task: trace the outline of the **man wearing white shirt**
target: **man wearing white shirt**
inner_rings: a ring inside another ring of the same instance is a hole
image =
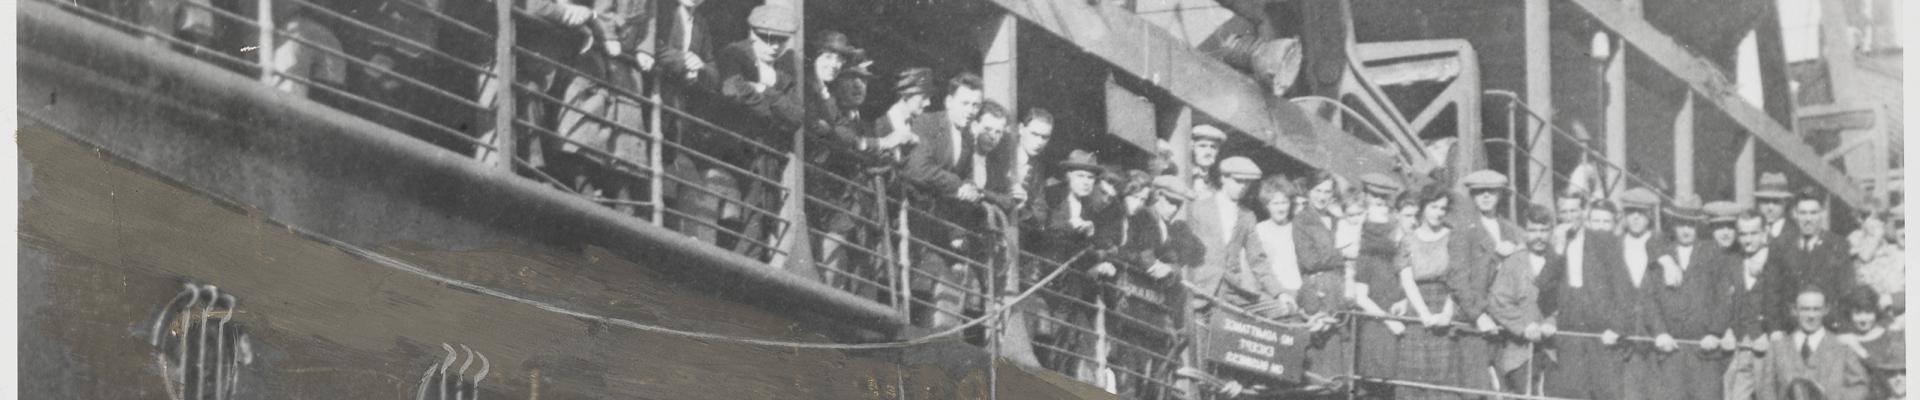
[[[1645,343],[1632,343],[1627,346],[1631,353],[1624,375],[1628,390],[1625,399],[1664,399],[1668,393],[1659,393],[1667,388],[1649,384],[1630,384],[1638,382],[1650,382],[1661,378],[1657,360],[1663,358],[1662,352],[1669,352],[1675,349],[1675,344],[1667,332],[1660,304],[1655,300],[1663,286],[1659,271],[1649,271],[1655,268],[1653,256],[1666,246],[1664,238],[1658,238],[1653,228],[1652,214],[1661,204],[1661,198],[1651,190],[1641,187],[1627,190],[1619,196],[1623,207],[1621,246],[1621,260],[1629,278],[1630,302],[1621,305],[1631,307],[1629,311],[1634,322],[1630,335],[1654,335],[1656,340],[1651,347]]]
[[[1741,214],[1735,219],[1740,245],[1736,260],[1723,267],[1730,275],[1728,303],[1729,327],[1720,343],[1722,350],[1733,352],[1723,379],[1724,398],[1750,399],[1757,390],[1766,356],[1771,345],[1767,334],[1782,327],[1780,322],[1785,306],[1776,299],[1779,262],[1779,258],[1771,253],[1764,218],[1759,214],[1749,211]]]

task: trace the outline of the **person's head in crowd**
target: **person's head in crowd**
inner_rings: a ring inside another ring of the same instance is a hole
[[[1714,201],[1701,206],[1708,216],[1707,228],[1716,244],[1723,248],[1730,249],[1737,249],[1739,234],[1736,224],[1739,215],[1743,212],[1744,208],[1735,203],[1728,201]]]
[[[1419,209],[1418,220],[1418,226],[1436,230],[1446,227],[1445,217],[1450,209],[1452,200],[1451,191],[1444,183],[1435,182],[1424,187],[1419,191],[1418,200]]]
[[[1213,167],[1218,159],[1220,149],[1226,138],[1225,132],[1213,126],[1212,125],[1196,125],[1191,128],[1191,139],[1190,143],[1191,161],[1195,167],[1199,168],[1202,172]]]
[[[1768,232],[1763,216],[1755,212],[1749,211],[1741,214],[1737,217],[1736,226],[1740,243],[1746,254],[1756,254],[1765,249],[1768,243]]]
[[[1570,191],[1568,192],[1563,192],[1556,200],[1557,209],[1559,214],[1559,223],[1577,226],[1585,222],[1586,196],[1584,193]]]
[[[1366,207],[1386,207],[1391,209],[1394,198],[1403,191],[1399,182],[1391,176],[1379,173],[1369,173],[1361,176],[1360,180]]]
[[[1881,314],[1881,308],[1879,304],[1879,297],[1870,286],[1856,286],[1848,292],[1841,302],[1842,306],[1847,310],[1849,321],[1848,327],[1855,333],[1866,333],[1879,326]]]
[[[1290,180],[1283,176],[1275,174],[1262,180],[1257,199],[1263,207],[1268,219],[1274,223],[1283,225],[1291,222],[1295,209],[1293,199],[1298,191]]]
[[[1178,177],[1164,175],[1153,178],[1153,183],[1156,189],[1151,202],[1153,210],[1158,218],[1163,221],[1170,221],[1177,217],[1187,202],[1193,200],[1191,192],[1187,188],[1186,180]]]
[[[1067,158],[1058,163],[1070,194],[1077,197],[1087,197],[1092,195],[1097,185],[1097,180],[1104,168],[1098,164],[1097,158],[1092,153],[1085,150],[1073,150]]]
[[[963,127],[968,125],[981,111],[984,101],[983,82],[981,77],[969,72],[955,76],[948,81],[943,105],[949,121],[954,127]]]
[[[1809,285],[1796,293],[1791,310],[1795,328],[1804,333],[1813,333],[1824,329],[1823,322],[1829,312],[1827,296],[1818,286]]]
[[[1404,191],[1396,200],[1393,207],[1398,221],[1400,230],[1404,232],[1410,231],[1418,226],[1419,222],[1419,212],[1421,208],[1419,199],[1420,195],[1418,191]]]
[[[844,111],[854,111],[866,103],[868,92],[868,84],[865,77],[852,74],[843,74],[837,79],[832,81],[830,89],[838,107]]]
[[[1525,231],[1525,237],[1528,250],[1538,254],[1548,254],[1551,250],[1551,237],[1555,216],[1547,207],[1537,204],[1529,204],[1522,212],[1522,226]]]
[[[1051,112],[1043,108],[1029,108],[1022,117],[1018,129],[1020,136],[1020,146],[1024,153],[1030,156],[1038,154],[1049,144],[1054,128],[1054,118]]]
[[[1358,223],[1359,219],[1364,218],[1365,213],[1370,203],[1362,188],[1347,184],[1348,188],[1339,197],[1344,204],[1344,211],[1341,216],[1354,223]]]
[[[790,7],[778,4],[765,4],[754,8],[749,15],[750,37],[754,58],[759,63],[774,63],[782,53],[791,48],[789,41],[799,30],[799,14]]]
[[[1337,179],[1335,175],[1324,170],[1315,170],[1302,176],[1299,187],[1305,189],[1306,204],[1309,210],[1325,214],[1333,213],[1338,210],[1334,209],[1339,200],[1337,195],[1339,190]]]
[[[989,153],[999,145],[999,141],[1004,137],[1009,124],[1009,118],[1007,110],[997,102],[989,100],[981,104],[978,116],[968,128],[972,136],[976,141],[976,153]]]
[[[1793,220],[1802,236],[1811,236],[1824,232],[1826,215],[1825,198],[1809,190],[1794,198],[1792,209]]]
[[[1588,230],[1594,232],[1613,232],[1615,228],[1617,206],[1611,201],[1602,199],[1593,201],[1589,206],[1586,212],[1586,219],[1583,226]]]
[[[806,49],[815,53],[813,57],[813,73],[820,82],[831,82],[838,78],[843,71],[865,57],[865,51],[852,45],[850,40],[845,34],[831,30],[823,30],[813,35],[813,42]]]
[[[1756,207],[1768,225],[1785,218],[1788,202],[1793,196],[1788,187],[1788,181],[1784,173],[1774,172],[1762,173],[1759,178],[1753,195],[1757,203]]]
[[[1141,170],[1126,170],[1126,183],[1121,189],[1124,194],[1123,199],[1126,215],[1132,215],[1139,212],[1144,208],[1155,192],[1156,188],[1153,182],[1153,175]]]
[[[1693,246],[1698,240],[1701,226],[1706,222],[1706,217],[1702,210],[1699,197],[1690,193],[1683,193],[1676,198],[1668,213],[1668,226],[1675,243],[1682,246]]]
[[[1240,156],[1234,156],[1221,161],[1219,171],[1218,195],[1228,199],[1242,199],[1248,186],[1259,179],[1263,174],[1258,166],[1251,159]]]
[[[1462,182],[1467,189],[1476,209],[1485,217],[1490,217],[1494,215],[1503,195],[1508,188],[1509,180],[1505,175],[1492,170],[1479,170],[1467,175]]]
[[[915,67],[900,71],[896,76],[895,80],[894,89],[896,96],[894,107],[907,109],[910,116],[921,113],[931,105],[934,88],[934,82],[931,69],[920,67]]]
[[[1637,187],[1623,192],[1620,197],[1620,208],[1622,212],[1620,218],[1625,233],[1631,236],[1638,237],[1648,234],[1653,230],[1653,224],[1652,215],[1661,203],[1660,197],[1649,189],[1642,187]]]

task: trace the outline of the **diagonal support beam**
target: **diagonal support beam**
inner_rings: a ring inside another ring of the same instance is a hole
[[[1267,88],[1212,57],[1199,53],[1157,26],[1121,8],[1097,6],[1074,0],[988,0],[1016,17],[1065,40],[1123,72],[1154,84],[1185,104],[1255,138],[1263,140],[1282,152],[1313,166],[1351,177],[1370,172],[1392,173],[1395,158],[1306,113],[1292,104],[1266,94]]]
[[[1585,10],[1609,30],[1622,38],[1634,48],[1676,77],[1686,82],[1698,98],[1718,108],[1761,141],[1774,149],[1840,200],[1851,206],[1860,206],[1868,196],[1844,174],[1823,162],[1820,154],[1801,140],[1792,131],[1775,120],[1760,108],[1746,102],[1736,91],[1736,86],[1709,61],[1692,53],[1654,26],[1627,10],[1615,0],[1569,0]]]

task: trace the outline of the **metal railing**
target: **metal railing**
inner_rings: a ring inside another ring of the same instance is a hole
[[[1535,157],[1522,147],[1535,142],[1544,134],[1553,134],[1563,141],[1571,143],[1580,151],[1582,162],[1613,173],[1621,179],[1608,179],[1607,187],[1601,188],[1604,193],[1617,193],[1614,186],[1625,181],[1630,181],[1653,192],[1667,202],[1672,202],[1675,196],[1653,181],[1634,173],[1628,169],[1609,160],[1604,152],[1594,148],[1583,139],[1559,127],[1527,105],[1517,94],[1502,90],[1487,90],[1484,95],[1505,100],[1507,105],[1508,118],[1506,139],[1490,138],[1482,140],[1488,144],[1504,144],[1509,150],[1508,176],[1518,177],[1519,170],[1526,167],[1515,163],[1515,159],[1524,158],[1535,164],[1541,165],[1555,177],[1564,180],[1572,179]],[[1533,126],[1533,133],[1524,142],[1518,143],[1514,140],[1519,137],[1522,117],[1526,124]],[[1547,176],[1533,176],[1528,188],[1540,185]],[[1522,193],[1519,180],[1509,180],[1518,194]]]

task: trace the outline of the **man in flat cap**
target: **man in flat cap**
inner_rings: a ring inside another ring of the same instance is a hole
[[[1190,151],[1190,160],[1191,164],[1187,170],[1190,175],[1189,180],[1190,186],[1198,198],[1208,197],[1215,188],[1211,176],[1219,158],[1220,150],[1226,139],[1225,132],[1214,126],[1202,124],[1193,126],[1191,130]]]
[[[1721,381],[1729,355],[1719,344],[1729,329],[1728,299],[1732,296],[1732,285],[1728,279],[1734,271],[1732,261],[1715,243],[1700,240],[1700,227],[1707,220],[1697,195],[1686,193],[1678,196],[1667,214],[1671,242],[1657,253],[1659,276],[1654,300],[1659,304],[1657,316],[1672,337],[1701,340],[1701,347],[1652,356],[1655,372],[1646,386],[1650,390],[1649,399],[1722,399]]]
[[[1253,213],[1241,205],[1240,201],[1250,184],[1261,178],[1263,172],[1249,158],[1236,156],[1221,161],[1217,181],[1218,188],[1210,196],[1199,199],[1190,206],[1188,220],[1192,229],[1205,248],[1206,262],[1187,278],[1205,295],[1251,304],[1260,300],[1256,291],[1244,290],[1239,275],[1245,271],[1266,272],[1250,268],[1249,264],[1258,260],[1261,252],[1253,235],[1256,219]],[[1209,309],[1205,297],[1198,297],[1191,305],[1196,311]]]
[[[1454,370],[1458,375],[1457,382],[1474,389],[1491,390],[1497,387],[1496,373],[1491,371],[1499,326],[1488,310],[1489,291],[1501,264],[1509,257],[1522,250],[1523,232],[1516,224],[1498,216],[1499,205],[1509,189],[1507,176],[1491,170],[1479,170],[1468,174],[1460,180],[1468,192],[1477,213],[1464,213],[1459,231],[1470,245],[1469,254],[1455,257],[1463,263],[1448,270],[1447,281],[1458,304],[1456,321],[1471,324],[1487,335],[1457,336],[1459,347],[1455,350]]]
[[[1639,342],[1626,344],[1630,354],[1623,377],[1628,384],[1625,399],[1653,399],[1659,389],[1641,383],[1657,378],[1657,360],[1662,354],[1676,348],[1660,316],[1659,303],[1654,300],[1662,285],[1662,278],[1655,256],[1667,246],[1666,239],[1657,233],[1653,218],[1661,207],[1662,199],[1649,188],[1637,187],[1620,193],[1619,198],[1622,210],[1620,221],[1621,243],[1620,259],[1629,276],[1628,289],[1632,300],[1621,305],[1627,306],[1634,321],[1632,327],[1625,333],[1629,335],[1656,335],[1657,341],[1651,345]]]

